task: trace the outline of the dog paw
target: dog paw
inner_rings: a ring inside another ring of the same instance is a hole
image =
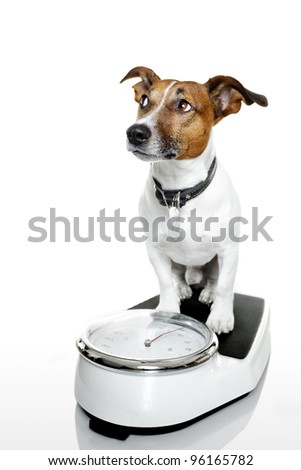
[[[234,326],[234,317],[233,312],[226,313],[223,311],[214,311],[214,309],[213,309],[210,314],[207,320],[206,325],[210,328],[216,333],[219,334],[224,333],[228,333],[233,330]]]
[[[164,304],[159,303],[158,307],[155,309],[161,312],[174,313],[180,313],[180,309],[179,304]]]
[[[201,303],[209,305],[213,303],[215,296],[215,288],[212,287],[207,285],[207,286],[204,287],[199,297],[199,300]]]
[[[177,285],[177,291],[178,295],[181,300],[190,298],[192,295],[192,290],[189,285],[183,282],[183,283]]]
[[[162,296],[161,294],[159,304],[156,310],[163,312],[176,313],[180,313],[180,303],[178,298],[176,295],[170,296]]]

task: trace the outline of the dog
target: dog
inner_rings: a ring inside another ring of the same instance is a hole
[[[233,303],[235,278],[238,260],[238,243],[230,233],[222,231],[241,213],[239,199],[225,170],[216,158],[211,129],[225,117],[240,110],[243,101],[247,106],[255,103],[261,106],[268,106],[266,97],[248,90],[235,78],[220,75],[211,78],[204,84],[191,81],[163,80],[151,69],[140,66],[130,70],[121,82],[138,77],[142,80],[134,85],[135,99],[139,105],[137,121],[127,129],[127,149],[140,159],[151,163],[149,176],[140,201],[140,215],[153,226],[158,220],[167,222],[157,224],[158,232],[156,239],[149,237],[146,243],[149,257],[159,281],[160,299],[158,311],[180,312],[180,301],[193,295],[190,285],[204,283],[199,300],[211,306],[206,324],[218,334],[231,332],[234,327]],[[180,233],[180,226],[186,236],[174,240],[170,235],[172,231]]]

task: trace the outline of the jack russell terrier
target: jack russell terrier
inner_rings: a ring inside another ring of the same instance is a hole
[[[181,220],[181,225],[172,224],[172,229],[182,226],[186,236],[175,240],[169,237],[171,225],[160,223],[158,238],[149,237],[146,243],[149,257],[158,278],[160,289],[159,311],[180,312],[180,299],[188,298],[192,295],[191,284],[205,283],[198,300],[212,306],[206,324],[218,334],[230,332],[234,328],[233,293],[238,257],[238,244],[229,233],[221,235],[232,219],[240,216],[240,206],[238,197],[225,170],[215,157],[211,128],[226,116],[240,111],[242,100],[247,106],[256,103],[261,106],[268,106],[266,97],[247,90],[240,82],[230,76],[215,76],[203,84],[191,81],[161,80],[152,70],[145,67],[135,67],[120,82],[140,76],[141,81],[134,86],[135,99],[139,106],[137,122],[127,129],[127,149],[140,159],[151,163],[150,174],[140,201],[140,215],[152,225],[157,221]],[[194,219],[197,223],[198,234],[188,230],[188,222]]]

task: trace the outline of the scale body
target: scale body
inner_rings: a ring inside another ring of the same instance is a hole
[[[78,404],[93,417],[101,421],[103,427],[106,423],[133,430],[144,429],[157,430],[185,425],[244,396],[253,390],[259,381],[267,364],[270,353],[269,310],[263,299],[235,294],[234,309],[236,324],[233,333],[219,335],[218,342],[214,333],[206,332],[208,343],[198,355],[199,359],[189,361],[189,352],[185,364],[179,364],[175,359],[173,364],[156,367],[157,363],[152,367],[132,368],[131,364],[127,364],[127,359],[120,365],[89,357],[86,336],[82,335],[77,344],[80,352],[77,366],[75,384],[75,394]],[[205,322],[210,309],[198,302],[199,291],[195,290],[192,299],[185,300],[180,308],[184,314],[200,321]],[[158,296],[136,306],[137,314],[151,313],[158,303]],[[156,340],[156,345],[166,343],[180,333],[174,329],[163,333],[164,338]]]

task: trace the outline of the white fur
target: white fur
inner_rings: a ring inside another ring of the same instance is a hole
[[[191,295],[191,291],[185,279],[185,272],[181,271],[181,266],[190,267],[200,267],[206,265],[208,270],[207,283],[199,299],[206,303],[212,303],[211,312],[206,323],[217,333],[232,331],[234,325],[233,306],[233,293],[238,254],[238,244],[232,241],[227,234],[225,241],[217,242],[212,241],[212,236],[219,234],[220,228],[227,227],[230,219],[240,214],[239,200],[227,174],[218,161],[216,173],[211,183],[202,194],[188,202],[180,209],[180,214],[185,220],[182,226],[186,233],[185,239],[180,242],[166,241],[168,231],[165,223],[160,223],[158,242],[148,239],[147,246],[149,257],[157,275],[160,288],[160,302],[158,309],[165,311],[172,311],[179,312],[179,297],[185,298]],[[165,207],[160,205],[155,196],[153,175],[159,180],[164,189],[179,189],[193,186],[206,176],[214,155],[213,141],[212,136],[205,150],[199,157],[187,160],[180,160],[160,161],[151,163],[150,174],[143,194],[140,201],[140,214],[152,224],[157,217],[164,216],[167,221],[169,210]],[[203,237],[201,242],[192,240],[190,233],[190,226],[187,219],[196,208],[196,215],[203,218],[203,222],[198,225],[197,235]],[[218,223],[214,223],[209,233],[204,231],[204,221],[210,217],[218,217]],[[216,254],[218,261],[218,276],[214,275]],[[163,96],[160,106],[165,105]]]

